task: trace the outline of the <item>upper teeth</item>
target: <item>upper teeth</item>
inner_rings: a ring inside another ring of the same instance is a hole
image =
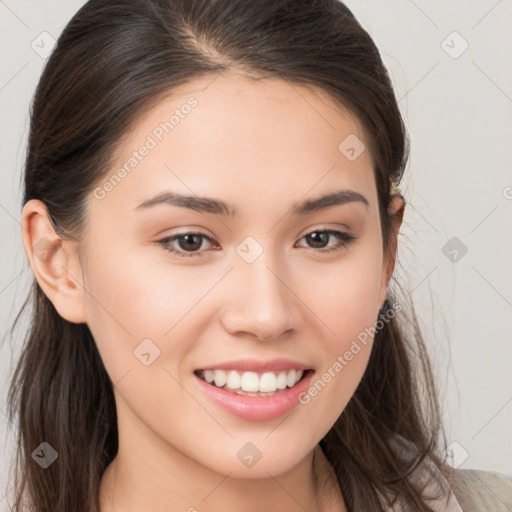
[[[293,369],[288,371],[272,372],[267,372],[260,374],[251,371],[241,372],[234,370],[224,370],[217,369],[213,370],[205,370],[203,373],[204,379],[209,383],[214,382],[215,386],[220,387],[226,386],[231,389],[235,390],[239,389],[250,392],[271,392],[293,386],[300,380],[303,374],[303,370],[297,370]]]

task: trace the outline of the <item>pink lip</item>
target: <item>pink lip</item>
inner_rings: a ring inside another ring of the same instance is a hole
[[[268,420],[282,416],[292,410],[299,402],[299,395],[307,390],[310,380],[315,371],[309,371],[305,375],[295,386],[286,389],[273,396],[267,396],[257,397],[245,396],[226,391],[206,382],[196,375],[195,376],[200,387],[211,400],[223,409],[234,415],[247,420],[260,421]]]
[[[265,361],[260,361],[252,359],[242,359],[209,365],[201,368],[203,370],[212,370],[216,369],[229,370],[235,370],[259,372],[286,370],[285,371],[293,369],[306,370],[311,369],[311,365],[307,365],[288,359],[281,358]]]

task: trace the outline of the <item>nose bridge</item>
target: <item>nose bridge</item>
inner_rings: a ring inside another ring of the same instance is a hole
[[[294,307],[293,295],[285,284],[285,280],[276,269],[279,267],[273,257],[272,251],[265,249],[254,261],[250,262],[242,256],[236,258],[235,271],[232,277],[235,283],[229,309],[224,319],[229,330],[250,332],[260,338],[265,339],[277,337],[293,327]]]

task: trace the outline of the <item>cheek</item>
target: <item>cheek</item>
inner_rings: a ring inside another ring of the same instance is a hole
[[[128,248],[125,252],[111,247],[101,253],[96,253],[88,265],[86,285],[89,292],[87,299],[90,313],[93,319],[100,319],[106,323],[117,323],[119,328],[134,339],[153,335],[159,337],[172,327],[174,318],[184,309],[184,301],[188,302],[194,288],[190,286],[190,275],[185,275],[177,269],[170,277],[168,267],[154,265],[150,247],[136,250]]]
[[[302,279],[300,297],[308,307],[315,313],[323,325],[318,327],[326,334],[325,339],[328,343],[329,351],[343,350],[349,341],[368,328],[374,325],[379,311],[379,300],[382,269],[382,251],[377,243],[367,243],[350,250],[337,261],[324,264],[316,264],[306,271],[306,275],[312,276],[305,283]],[[301,282],[297,276],[297,283]]]
[[[145,342],[151,353],[151,357],[155,357],[162,348],[163,334],[173,327],[176,305],[179,301],[180,284],[173,287],[165,286],[161,275],[148,265],[141,264],[140,258],[135,259],[133,251],[116,251],[110,246],[108,250],[97,251],[89,259],[85,270],[86,280],[85,285],[88,292],[86,299],[88,326],[95,340],[106,368],[114,382],[128,370],[142,366],[134,353],[143,341],[150,339],[151,343]]]
[[[206,328],[207,321],[212,313],[211,300],[214,295],[208,293],[219,279],[229,268],[212,270],[204,266],[191,267],[172,264],[165,259],[165,251],[158,248],[144,248],[121,250],[121,244],[110,244],[108,250],[97,251],[87,260],[86,277],[87,322],[109,375],[114,382],[128,371],[139,370],[142,365],[137,356],[150,352],[151,367],[164,367],[177,372],[180,362],[186,359],[202,329]],[[153,251],[161,250],[164,257],[154,258]],[[100,243],[96,247],[107,247]]]
[[[316,329],[324,334],[319,339],[319,351],[323,351],[320,365],[302,402],[314,417],[321,418],[325,429],[329,428],[336,420],[346,406],[356,389],[366,369],[372,348],[375,323],[378,317],[382,253],[378,244],[365,247],[361,247],[333,266],[317,267],[315,279],[317,286],[304,287],[304,294],[308,307],[317,314],[320,320]]]

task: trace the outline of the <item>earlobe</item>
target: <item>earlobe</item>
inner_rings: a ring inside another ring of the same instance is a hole
[[[62,317],[67,320],[74,323],[85,323],[86,319],[84,303],[84,295],[85,291],[83,285],[75,280],[81,273],[76,252],[76,242],[61,239],[50,220],[46,206],[40,200],[30,200],[24,205],[22,213],[22,237],[25,250],[35,277],[40,287]]]

